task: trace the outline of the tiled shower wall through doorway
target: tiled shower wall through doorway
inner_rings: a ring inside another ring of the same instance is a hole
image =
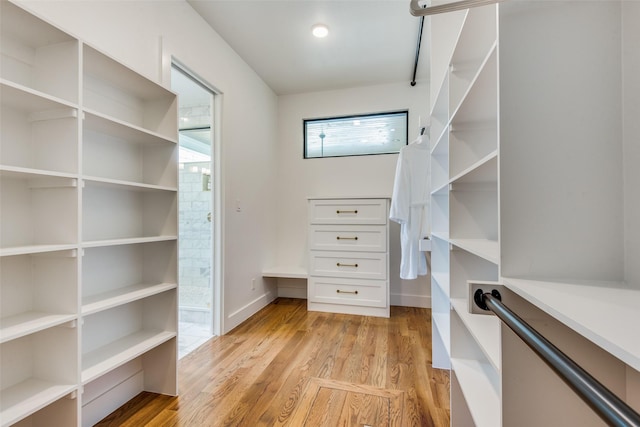
[[[211,265],[212,244],[211,221],[211,177],[210,162],[189,162],[180,164],[180,181],[179,204],[180,217],[179,232],[179,258],[180,294],[179,314],[180,322],[180,356],[194,349],[211,336],[212,320],[212,291],[211,280],[212,276]]]

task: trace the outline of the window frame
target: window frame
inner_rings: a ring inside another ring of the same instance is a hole
[[[312,159],[334,158],[345,157],[354,157],[365,156],[382,155],[397,154],[401,150],[375,153],[350,154],[340,155],[327,155],[308,157],[307,152],[307,123],[312,122],[332,120],[355,120],[363,118],[370,118],[378,116],[386,116],[391,115],[404,114],[405,118],[405,140],[401,147],[405,146],[409,144],[409,109],[400,109],[402,110],[397,110],[373,113],[365,113],[349,115],[314,118],[303,119],[302,133],[303,133],[303,160]]]

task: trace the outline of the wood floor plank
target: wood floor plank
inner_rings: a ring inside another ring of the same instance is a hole
[[[338,328],[334,321],[325,315],[311,314],[324,320],[320,323],[316,322],[314,327],[309,331],[308,345],[307,349],[301,352],[291,363],[294,368],[283,384],[280,390],[270,403],[270,407],[261,414],[259,425],[286,425],[290,414],[300,398],[308,380],[312,376],[326,375],[336,369],[330,368],[331,362],[335,357],[334,353],[338,343],[344,344],[350,334],[345,334],[345,328]],[[334,344],[328,345],[327,341]]]
[[[344,335],[341,342],[338,334],[346,329],[340,329],[332,322],[326,320],[323,326],[327,332],[318,334],[308,342],[313,342],[313,346],[308,349],[308,355],[302,353],[289,365],[293,368],[288,370],[282,375],[283,381],[279,389],[273,393],[274,397],[271,401],[271,406],[281,407],[284,409],[278,415],[278,419],[273,419],[272,408],[266,408],[260,419],[260,425],[280,425],[286,422],[287,411],[289,414],[292,408],[295,404],[294,399],[300,396],[300,391],[304,386],[305,381],[327,366],[327,360],[334,358],[330,347],[323,338],[330,337],[331,342],[336,343],[340,342],[343,347],[348,347],[348,335]],[[292,357],[286,356],[290,362]],[[332,335],[331,330],[338,335]],[[287,392],[287,390],[293,390],[293,393]],[[339,361],[343,357],[338,357]]]
[[[431,368],[431,326],[429,309],[392,307],[390,319],[306,311],[306,300],[278,299],[225,336],[212,339],[179,362],[179,397],[170,397],[144,392],[101,421],[97,426],[188,426],[270,426],[308,427],[345,425],[400,426],[449,426],[449,372]]]
[[[358,393],[350,393],[347,397],[341,417],[336,425],[353,425],[360,426],[365,425],[390,426],[389,408],[390,404],[388,398],[366,394]]]

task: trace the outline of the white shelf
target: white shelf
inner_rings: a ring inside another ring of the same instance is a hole
[[[84,107],[93,112],[98,112],[105,117],[113,117],[114,121],[127,124],[133,128],[141,128],[155,134],[164,135],[168,138],[176,138],[177,108],[177,98],[174,93],[153,81],[137,73],[106,55],[84,43],[83,54],[83,75],[84,79],[83,96]]]
[[[430,137],[432,144],[432,152],[437,150],[443,138],[443,136],[448,130],[448,125],[449,119],[448,115],[449,103],[449,93],[448,91],[449,87],[448,72],[445,76],[444,80],[439,88],[439,92],[432,108],[431,115],[431,120]]]
[[[172,138],[96,112],[85,113],[83,123],[83,171],[86,177],[93,179],[133,186],[139,183],[141,187],[164,189],[177,189],[178,163],[178,150],[176,140]]]
[[[113,239],[99,240],[87,241],[82,243],[82,248],[101,247],[107,246],[126,245],[145,243],[148,243],[177,240],[177,235],[165,235],[163,236],[137,237]]]
[[[77,179],[79,175],[54,171],[7,165],[0,165],[0,176],[4,177],[25,178],[56,178]]]
[[[448,189],[445,187],[442,191],[431,195],[430,205],[431,207],[431,230],[434,232],[447,232],[450,228],[450,223],[449,219],[450,215],[450,201]]]
[[[24,246],[6,247],[0,249],[0,257],[9,256],[24,255],[42,253],[60,251],[70,250],[74,250],[78,248],[78,246],[74,244],[55,244],[53,245],[30,245]]]
[[[161,98],[173,98],[176,96],[172,92],[146,77],[141,75],[115,60],[85,43],[84,48],[84,69],[87,74],[98,78],[117,88],[129,93],[140,99],[149,101]]]
[[[431,193],[432,196],[444,196],[448,195],[448,193],[449,183],[447,182],[434,189]]]
[[[449,132],[444,132],[434,147],[434,150],[431,154],[430,169],[431,183],[432,187],[439,187],[449,182],[450,173],[449,158]]]
[[[175,145],[179,142],[174,138],[155,132],[108,115],[89,109],[84,109],[84,126],[88,129],[101,133],[108,134],[126,141],[133,144],[154,145],[170,144]]]
[[[68,393],[77,389],[78,366],[77,361],[77,328],[70,324],[69,327],[62,326],[52,327],[33,334],[5,342],[0,345],[0,367],[2,371],[1,382],[0,405],[2,425],[8,425],[37,411]]]
[[[77,176],[70,174],[51,172],[34,169],[18,167],[2,166],[0,169],[0,177],[19,180],[29,180],[29,188],[61,188],[66,187],[73,188],[77,187]]]
[[[496,71],[496,59],[494,55],[489,66],[485,70],[477,84],[483,89],[473,87],[469,99],[458,111],[455,117],[451,120],[449,138],[450,171],[452,176],[456,175],[479,159],[498,149],[497,102],[495,75]],[[484,81],[491,79],[494,81]]]
[[[497,241],[495,241],[484,239],[450,239],[451,244],[457,247],[495,264],[499,264],[499,245]]]
[[[452,358],[451,363],[459,382],[469,410],[477,427],[493,427],[501,425],[501,402],[499,394],[494,388],[488,376],[492,368],[488,363],[483,363],[475,360],[467,359]]]
[[[445,136],[447,132],[443,131],[433,146],[431,150],[431,155],[434,156],[448,156],[448,144],[447,144]]]
[[[432,271],[431,275],[433,283],[434,281],[446,297],[450,297],[449,286],[449,274],[440,272],[434,272]]]
[[[444,127],[434,143],[431,149],[431,156],[448,156],[448,144],[446,141],[446,136],[448,132],[448,126]]]
[[[456,175],[451,178],[451,183],[484,183],[488,182],[493,183],[497,182],[497,151],[493,151]]]
[[[153,237],[177,235],[178,222],[177,203],[178,196],[176,191],[159,190],[154,188],[134,187],[102,182],[98,184],[91,180],[85,188],[82,194],[83,219],[82,224],[83,240],[90,241]]]
[[[0,3],[0,12],[2,32],[2,43],[0,43],[0,53],[2,57],[2,77],[41,91],[65,98],[74,101],[78,99],[78,81],[79,43],[77,39],[38,18],[7,0]]]
[[[262,271],[262,277],[283,278],[287,278],[308,279],[308,273],[305,268],[299,267],[287,267],[280,266],[276,267],[268,268]]]
[[[3,111],[1,119],[0,134],[2,141],[2,161],[6,170],[16,166],[15,171],[26,171],[32,169],[35,173],[55,175],[55,171],[65,174],[72,174],[78,171],[78,143],[77,106],[29,89],[5,82],[1,87],[0,99]]]
[[[463,25],[457,39],[455,49],[451,59],[451,63],[454,69],[464,70],[472,76],[481,68],[481,64],[488,51],[495,45],[497,37],[496,24],[496,12],[494,7],[489,7],[485,8],[475,8],[469,9],[465,15]]]
[[[77,316],[74,314],[62,314],[39,312],[31,311],[0,319],[0,343],[2,343],[15,339],[55,326],[68,322],[76,320]]]
[[[83,367],[82,372],[82,384],[86,384],[95,379],[121,365],[143,354],[176,336],[176,332],[162,331],[140,331],[108,344],[89,353],[83,355],[82,360]]]
[[[450,358],[451,352],[450,327],[449,322],[449,315],[441,313],[432,313],[432,318],[433,324],[438,330],[440,337],[443,337],[443,343],[447,354]]]
[[[164,292],[171,289],[177,288],[177,285],[173,283],[162,283],[154,285],[142,284],[133,285],[87,297],[84,299],[82,307],[82,315],[87,315],[111,308]]]
[[[497,42],[494,38],[493,44],[484,58],[471,67],[462,66],[458,67],[459,72],[456,72],[456,67],[453,65],[450,79],[453,83],[456,79],[459,86],[457,96],[460,98],[451,100],[451,118],[453,122],[458,117],[461,111],[477,101],[481,102],[485,102],[485,96],[478,96],[476,101],[474,92],[478,92],[486,96],[489,89],[495,91],[497,87],[496,72],[496,52]],[[483,111],[476,108],[471,108],[477,113],[485,115],[490,111]],[[494,120],[497,112],[497,104],[492,108]],[[492,84],[488,84],[487,79],[492,79],[496,80]]]
[[[4,248],[10,248],[43,245],[70,245],[77,241],[78,198],[77,179],[45,175],[23,171],[12,171],[1,171],[0,212],[4,225],[0,237],[0,246]]]
[[[468,300],[461,298],[452,298],[451,304],[466,327],[495,370],[501,373],[501,343],[500,320],[495,316],[491,315],[471,314],[468,310]]]
[[[508,288],[616,357],[640,372],[640,342],[635,326],[638,322],[638,309],[640,305],[640,290],[631,288],[620,282],[559,282],[504,278],[504,285]]]
[[[449,242],[449,233],[442,232],[438,232],[432,231],[431,233],[431,237],[434,238],[436,238],[443,241]]]
[[[6,19],[2,21],[4,31],[14,39],[20,40],[24,46],[28,46],[32,48],[65,42],[74,39],[60,30],[10,2],[3,2],[2,12],[8,15]]]
[[[137,191],[157,191],[178,192],[178,187],[171,187],[147,184],[136,182],[89,176],[84,177],[85,182],[91,186],[128,190]]]
[[[39,113],[51,110],[57,111],[56,115],[73,116],[77,117],[77,104],[72,103],[63,99],[52,96],[40,91],[0,78],[0,88],[2,95],[1,101],[3,105],[8,105],[13,108],[31,113]],[[38,116],[32,118],[37,120]]]
[[[12,425],[66,395],[77,390],[75,384],[62,384],[36,379],[29,379],[3,390],[0,394],[0,418],[2,427]]]

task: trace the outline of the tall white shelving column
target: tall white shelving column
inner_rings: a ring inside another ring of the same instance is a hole
[[[474,316],[468,313],[467,281],[472,280],[497,281],[499,276],[498,189],[498,96],[497,7],[493,5],[464,11],[452,16],[432,18],[433,40],[450,40],[434,50],[442,57],[434,62],[446,70],[432,109],[432,137],[435,143],[432,149],[432,221],[433,225],[432,280],[434,340],[433,349],[435,367],[447,368],[449,360],[452,371],[451,382],[451,397],[452,425],[459,426],[473,425],[492,426],[500,425],[501,403],[501,375],[500,326],[495,318]],[[432,75],[439,76],[442,70],[432,70]]]
[[[469,313],[468,282],[479,282],[488,289],[499,283],[510,307],[619,396],[639,408],[640,346],[630,325],[637,316],[640,299],[639,284],[625,282],[623,261],[625,257],[622,109],[626,97],[624,63],[638,60],[638,53],[624,49],[624,2],[540,2],[505,2],[497,6],[482,7],[453,15],[432,17],[434,87],[440,87],[433,101],[432,121],[437,127],[432,155],[432,179],[440,182],[432,192],[433,222],[434,363],[446,367],[443,358],[449,353],[452,367],[451,394],[452,426],[532,426],[561,424],[571,426],[602,425],[602,420],[496,317]],[[437,253],[437,241],[442,243],[442,253]],[[442,292],[444,282],[449,293]]]
[[[175,94],[138,74],[84,43],[82,84],[83,102],[82,175],[84,186],[82,190],[82,287],[81,382],[85,391],[82,397],[82,425],[91,425],[143,390],[175,395],[177,391],[176,373],[177,339],[177,99]]]
[[[177,391],[177,113],[176,95],[9,1],[0,1],[0,105],[0,358],[0,425],[58,426],[90,426],[143,390],[175,395]]]
[[[0,101],[2,110],[0,116],[0,389],[0,425],[4,427],[23,420],[30,425],[76,425],[78,409],[78,322],[78,279],[79,133],[78,114],[79,41],[6,1],[0,4]]]

